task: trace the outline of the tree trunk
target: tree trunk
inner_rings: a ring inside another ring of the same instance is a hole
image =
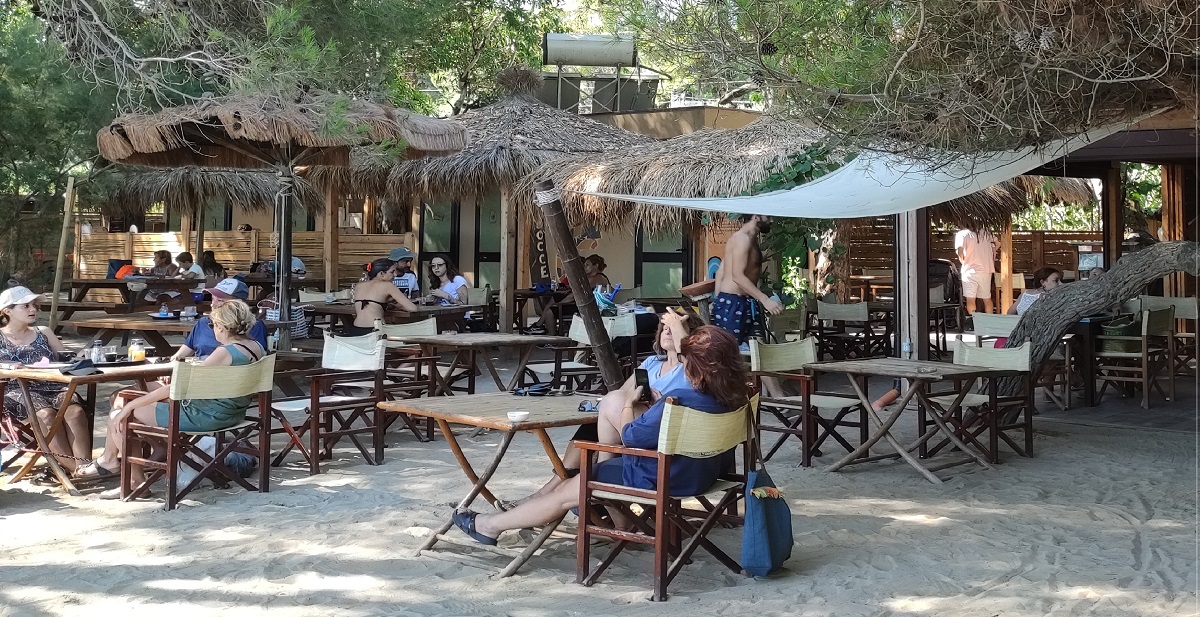
[[[1063,286],[1034,303],[1024,314],[1008,339],[1006,347],[1017,347],[1026,340],[1032,341],[1031,360],[1033,374],[1038,374],[1069,328],[1082,317],[1102,312],[1137,296],[1148,283],[1173,273],[1183,271],[1195,277],[1200,269],[1200,253],[1196,242],[1179,241],[1160,243],[1121,258],[1113,269],[1106,273]],[[1020,392],[1021,380],[1011,378],[1000,381],[1000,396],[1012,396]]]
[[[832,294],[839,302],[849,302],[849,277],[851,273],[850,257],[847,247],[852,235],[854,219],[835,219],[833,228],[823,233],[821,238],[822,244],[815,270],[816,287],[814,291],[819,298]],[[839,253],[834,251],[836,245],[841,245],[844,249]],[[833,283],[826,282],[833,276]]]

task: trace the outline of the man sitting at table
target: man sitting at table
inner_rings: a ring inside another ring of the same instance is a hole
[[[194,356],[204,359],[222,344],[215,337],[211,317],[205,316],[198,319],[180,349],[171,357],[175,361]],[[230,301],[245,301],[249,294],[247,285],[238,279],[226,278],[207,290],[212,296],[211,306],[213,310]],[[267,331],[264,323],[256,319],[247,335],[256,341],[265,349],[267,345]]]
[[[390,251],[389,258],[395,263],[392,269],[393,273],[393,283],[410,297],[419,294],[419,284],[418,277],[412,269],[412,265],[416,255],[406,247],[399,247]]]

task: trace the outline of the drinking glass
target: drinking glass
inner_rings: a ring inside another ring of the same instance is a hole
[[[118,353],[118,347],[114,345],[115,346],[108,346],[104,348],[104,357],[105,361],[110,363],[117,362],[119,358]]]

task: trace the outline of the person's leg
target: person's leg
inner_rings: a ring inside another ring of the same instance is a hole
[[[972,315],[976,312],[977,306],[976,302],[976,298],[971,296],[964,296],[965,303],[968,316]]]
[[[92,437],[87,416],[82,406],[77,404],[72,404],[67,409],[64,419],[64,424],[70,444],[72,455],[77,458],[85,460],[91,458]]]
[[[623,388],[604,395],[599,401],[599,415],[596,427],[597,431],[597,442],[612,445],[621,444],[621,415],[626,394]],[[564,482],[564,478],[554,475],[536,492],[517,501],[518,505],[534,498],[548,494]],[[579,450],[569,445],[563,456],[563,465],[568,470],[577,470],[580,465],[581,454]],[[597,462],[611,458],[613,455],[606,453],[597,453]]]
[[[577,476],[559,484],[555,489],[546,494],[531,499],[511,510],[495,514],[480,514],[475,517],[475,530],[483,535],[494,538],[504,531],[512,529],[520,529],[543,525],[553,521],[578,504],[579,477]]]
[[[157,403],[152,403],[148,405],[133,406],[129,407],[129,412],[137,422],[149,426],[159,426],[157,419]],[[144,479],[144,468],[139,465],[132,465],[130,474],[131,482],[134,486],[142,483]],[[161,456],[165,461],[165,444],[154,440],[151,444],[151,458],[156,459]],[[124,432],[120,446],[123,447]]]
[[[993,302],[991,297],[985,297],[981,298],[983,306],[984,312],[987,314],[993,314]]]
[[[51,452],[64,455],[73,452],[66,430],[61,430],[49,441],[49,447]],[[50,406],[36,410],[35,419],[39,424],[43,435],[48,435],[50,428],[58,410]],[[78,462],[66,456],[56,457],[63,469],[72,474],[78,466]]]
[[[895,401],[900,395],[901,382],[898,379],[893,382],[892,388],[886,392],[872,403],[873,409],[877,411],[881,410],[889,404]]]

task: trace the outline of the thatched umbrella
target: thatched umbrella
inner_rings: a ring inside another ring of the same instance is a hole
[[[291,314],[288,269],[291,259],[292,202],[294,183],[294,168],[298,165],[347,165],[351,146],[373,143],[402,143],[406,155],[444,154],[462,149],[468,141],[464,130],[455,124],[387,106],[301,87],[291,96],[263,92],[204,99],[197,103],[163,110],[158,113],[123,115],[97,133],[98,152],[110,161],[158,167],[183,167],[268,168],[277,171],[280,191],[276,204],[276,223],[278,231],[277,284],[280,313],[284,320]],[[287,327],[280,330],[280,345],[290,345]]]
[[[279,187],[275,173],[270,171],[187,167],[169,169],[139,169],[123,172],[119,183],[100,205],[101,209],[108,212],[129,214],[143,212],[161,202],[166,210],[183,214],[195,214],[203,211],[203,204],[214,199],[246,212],[260,212],[273,208]],[[311,183],[302,178],[297,178],[293,190],[294,205],[310,212],[321,212],[325,206],[323,197]]]
[[[515,210],[512,204],[512,186],[520,178],[542,165],[571,156],[595,157],[608,153],[620,153],[638,144],[651,143],[654,139],[616,128],[576,114],[551,107],[534,98],[542,77],[523,67],[511,67],[501,72],[496,79],[508,94],[493,104],[453,118],[470,133],[471,143],[460,152],[444,157],[405,161],[392,167],[389,174],[387,195],[397,202],[414,196],[429,199],[443,197],[471,198],[485,196],[499,190],[501,201],[501,315],[511,314],[513,282],[508,280],[515,257]],[[511,326],[505,318],[501,323],[506,331]]]

